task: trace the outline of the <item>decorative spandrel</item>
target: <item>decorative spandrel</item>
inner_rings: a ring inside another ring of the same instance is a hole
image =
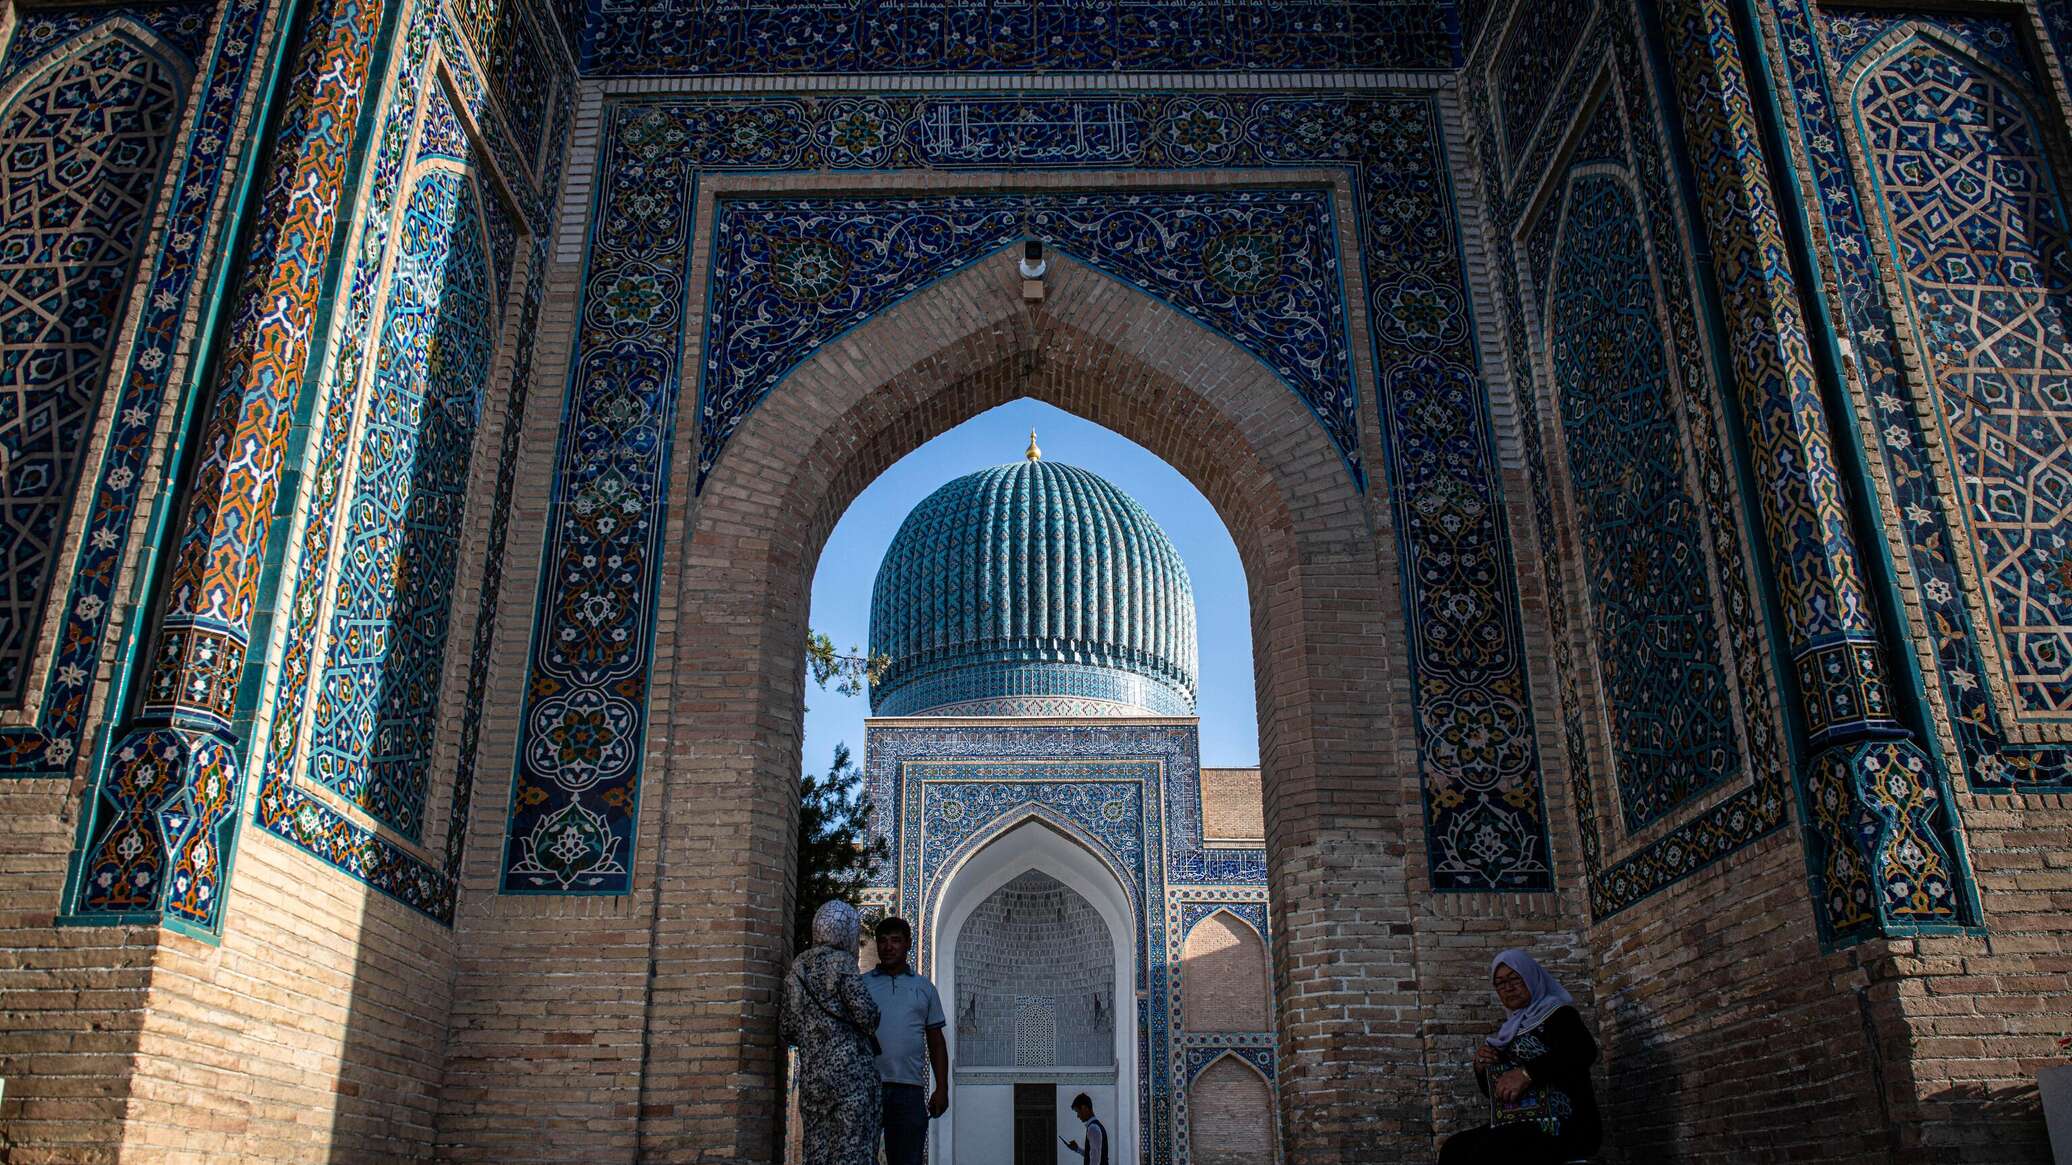
[[[1646,825],[1735,774],[1740,766],[1699,507],[1691,492],[1670,393],[1669,372],[1635,200],[1623,180],[1604,174],[1577,177],[1570,187],[1560,254],[1549,294],[1549,348],[1590,605],[1598,684],[1603,696],[1622,818],[1629,831]]]
[[[311,759],[314,778],[409,838],[422,833],[438,707],[477,425],[487,384],[497,311],[479,196],[466,173],[441,167],[419,179],[404,210],[358,458],[328,644],[329,662],[317,689]]]
[[[57,573],[67,518],[92,441],[90,427],[102,411],[125,302],[151,225],[151,211],[181,105],[180,81],[169,64],[119,33],[30,77],[0,113],[0,234],[13,244],[0,254],[0,705],[21,700],[33,669],[45,610]]]

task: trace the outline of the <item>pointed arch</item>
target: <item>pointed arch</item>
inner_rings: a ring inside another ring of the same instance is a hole
[[[2061,533],[2072,513],[2063,482],[2072,470],[2066,439],[2072,420],[2061,386],[2072,370],[2072,282],[2064,275],[2072,241],[2072,210],[2064,198],[2067,146],[2053,103],[2016,56],[2004,59],[1925,19],[1898,20],[1859,49],[1841,76],[1874,250],[1890,268],[1890,308],[1914,406],[1939,452],[1932,475],[1945,517],[1960,534],[1952,542],[1957,587],[1938,579],[1925,584],[1962,603],[1987,672],[1976,683],[1993,694],[2001,729],[2026,744],[2072,741],[2072,599]]]
[[[936,937],[931,950],[922,954],[922,970],[933,978],[948,1010],[954,1012],[959,998],[956,958],[938,958],[936,952],[954,952],[969,919],[994,893],[1031,870],[1058,881],[1093,907],[1108,930],[1113,954],[1113,998],[1118,1008],[1127,1000],[1134,1004],[1141,972],[1138,955],[1142,918],[1113,864],[1045,818],[1033,813],[1019,816],[1009,827],[994,833],[944,875],[942,887],[917,929]],[[1131,1102],[1116,1104],[1109,1126],[1113,1144],[1121,1148],[1113,1160],[1125,1163],[1134,1159],[1128,1148],[1137,1143],[1138,1105],[1141,1101],[1136,1023],[1119,1022],[1112,1025],[1116,1092]],[[935,1123],[932,1143],[944,1160],[955,1154],[957,1107],[954,1103],[950,1113]],[[959,1063],[957,1024],[951,1023],[948,1035],[952,1063]]]
[[[1278,1155],[1278,1126],[1273,1084],[1254,1064],[1233,1052],[1226,1052],[1206,1064],[1188,1085],[1190,1159],[1193,1165],[1273,1165]]]
[[[735,904],[683,899],[677,870],[723,863],[740,885],[783,886],[791,875],[810,580],[830,530],[860,492],[901,457],[980,412],[1025,396],[1058,406],[1140,445],[1187,477],[1225,522],[1244,567],[1253,624],[1269,873],[1347,861],[1336,837],[1375,838],[1369,869],[1400,872],[1363,879],[1355,978],[1397,981],[1382,960],[1409,924],[1408,886],[1426,875],[1422,857],[1382,851],[1381,838],[1424,835],[1412,714],[1377,677],[1403,664],[1407,630],[1383,614],[1399,604],[1396,543],[1372,522],[1380,491],[1360,492],[1315,416],[1256,357],[1147,295],[1061,255],[1051,259],[1042,302],[1031,305],[1010,259],[970,266],[820,348],[733,430],[702,491],[690,491],[699,463],[695,425],[674,429],[665,562],[654,584],[674,612],[643,645],[656,660],[655,685],[617,696],[647,710],[652,756],[667,758],[641,777],[646,816],[616,823],[656,856],[638,881],[654,895],[659,966],[655,1006],[739,1007],[745,1031],[770,1030],[752,985],[777,970],[785,952],[779,928],[749,927],[736,947],[738,974],[679,974],[671,968],[715,927],[734,928]],[[1274,935],[1274,942],[1301,942],[1324,915],[1312,912]],[[722,195],[742,178],[701,183],[700,200]],[[710,358],[690,328],[686,365]],[[1290,996],[1325,995],[1324,983],[1302,981]],[[1367,444],[1379,447],[1378,416],[1363,418]],[[699,303],[709,290],[694,266],[690,299]]]
[[[0,90],[0,236],[31,242],[0,260],[0,471],[0,706],[23,702],[57,631],[52,601],[60,568],[75,544],[84,468],[101,454],[105,424],[97,425],[122,377],[122,351],[144,260],[152,245],[165,173],[191,81],[191,65],[147,27],[127,18],[113,18],[56,46]],[[174,353],[153,351],[138,358],[165,362]]]
[[[924,918],[934,919],[940,910],[945,893],[977,855],[1012,832],[1030,826],[1045,828],[1085,853],[1088,859],[1100,865],[1121,890],[1130,916],[1141,918],[1144,905],[1137,881],[1106,846],[1075,822],[1046,805],[1031,800],[1004,813],[958,846],[932,880],[922,886]],[[927,957],[917,949],[917,957]]]
[[[1181,980],[1181,1025],[1187,1032],[1259,1032],[1273,1029],[1271,964],[1265,942],[1249,921],[1227,909],[1219,909],[1198,920],[1189,930],[1182,947]]]

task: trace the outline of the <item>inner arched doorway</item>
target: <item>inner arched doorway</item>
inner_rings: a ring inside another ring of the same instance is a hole
[[[1068,1137],[1078,1135],[1068,1104],[1080,1091],[1089,1094],[1111,1135],[1111,1165],[1135,1165],[1140,1085],[1136,1041],[1139,911],[1107,862],[1044,822],[1032,819],[1015,824],[976,850],[949,875],[929,917],[936,944],[922,955],[948,1010],[953,1089],[951,1109],[932,1131],[931,1160],[1015,1162],[1017,1094],[1025,1107],[1030,1088],[1050,1090],[1055,1129]],[[1047,928],[1085,959],[1058,961],[1042,942]]]
[[[995,255],[951,274],[828,343],[784,376],[732,435],[682,514],[689,535],[673,571],[676,618],[657,629],[656,655],[682,658],[652,722],[667,747],[669,777],[656,839],[662,848],[649,1022],[655,1047],[694,1057],[677,1019],[741,1005],[743,1040],[713,1054],[736,1054],[744,1079],[775,1068],[775,1024],[756,1012],[760,988],[781,970],[785,943],[758,913],[779,914],[792,859],[810,581],[828,533],[860,491],[906,453],[982,411],[1029,396],[1111,429],[1177,468],[1216,509],[1238,550],[1250,594],[1271,918],[1260,917],[1285,983],[1276,1020],[1283,1127],[1319,1130],[1313,1147],[1326,1154],[1353,1143],[1381,1153],[1429,1124],[1422,1082],[1396,1055],[1417,1043],[1410,881],[1425,877],[1419,850],[1399,843],[1422,829],[1410,711],[1382,678],[1402,653],[1392,544],[1375,534],[1380,495],[1363,491],[1317,417],[1261,359],[1136,287],[1064,256],[1053,256],[1042,301],[1027,300],[1011,256]],[[1186,902],[1156,898],[1147,911],[1164,928],[1155,957],[1163,965],[1179,955],[1163,946]],[[728,884],[773,888],[746,904],[697,892],[723,874]],[[654,1076],[644,1098],[656,1107],[694,1103],[668,1076]],[[1176,1077],[1171,1029],[1160,1030],[1160,1060],[1117,1069]],[[1330,962],[1295,963],[1288,952],[1303,943],[1326,944]],[[739,972],[720,971],[714,937],[740,935],[726,953]],[[1141,1153],[1149,1125],[1113,1137]],[[1151,1134],[1153,1159],[1165,1161],[1170,1127]],[[1371,412],[1360,419],[1362,445],[1379,448]],[[1380,1013],[1355,1012],[1354,999],[1392,1000]],[[696,464],[695,442],[687,441],[678,464]],[[901,912],[927,908],[927,898],[902,899]]]

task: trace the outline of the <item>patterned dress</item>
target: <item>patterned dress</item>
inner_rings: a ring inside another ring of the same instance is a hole
[[[880,1013],[859,975],[854,953],[816,944],[796,959],[786,980],[781,1025],[786,1042],[799,1046],[798,1070],[805,1165],[875,1165],[881,1126],[881,1086],[877,1066],[863,1034],[875,1031]]]
[[[1492,1124],[1456,1134],[1441,1148],[1440,1165],[1559,1165],[1592,1155],[1600,1145],[1601,1127],[1588,1070],[1598,1057],[1597,1045],[1575,1008],[1566,1005],[1553,1012],[1539,1027],[1517,1035],[1503,1052],[1499,1063],[1487,1071],[1477,1068],[1477,1080],[1485,1093],[1493,1093],[1493,1082],[1504,1073],[1522,1066],[1534,1082],[1524,1101],[1510,1106],[1491,1102]]]

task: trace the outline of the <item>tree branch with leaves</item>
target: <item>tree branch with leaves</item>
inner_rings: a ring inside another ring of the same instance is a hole
[[[869,834],[871,802],[863,787],[863,772],[853,764],[847,744],[837,744],[832,763],[824,774],[801,773],[794,949],[802,949],[810,940],[810,918],[822,903],[836,898],[855,904],[881,865],[890,857],[885,839]],[[852,697],[863,693],[881,677],[889,660],[883,656],[868,656],[853,646],[844,654],[824,633],[808,631],[806,655],[809,673],[816,685]]]

